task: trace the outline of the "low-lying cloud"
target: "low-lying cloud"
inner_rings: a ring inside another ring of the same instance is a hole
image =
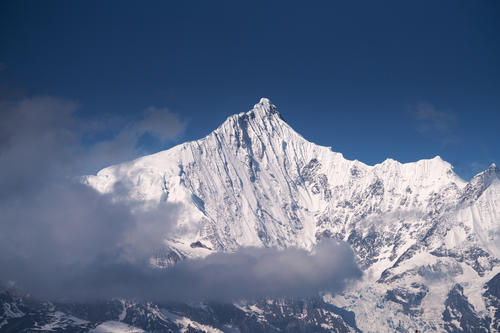
[[[79,263],[70,263],[47,266],[42,262],[43,267],[33,266],[33,261],[15,262],[26,268],[11,266],[16,270],[23,269],[23,275],[17,277],[17,281],[39,298],[47,298],[68,299],[82,301],[96,299],[107,299],[115,297],[164,302],[169,301],[191,301],[208,300],[225,301],[252,300],[264,297],[294,297],[311,296],[323,291],[336,293],[343,290],[347,285],[361,276],[361,272],[354,262],[354,255],[347,245],[324,239],[311,253],[303,249],[291,248],[283,250],[273,248],[243,248],[233,253],[214,253],[203,259],[188,259],[166,269],[154,269],[147,265],[145,261],[133,261],[113,256],[97,256],[96,261],[85,264]]]
[[[91,126],[84,124],[75,114],[77,104],[53,98],[34,98],[8,104],[1,104],[0,141],[0,282],[17,286],[39,298],[82,300],[118,297],[165,301],[170,300],[222,300],[227,301],[267,296],[301,296],[312,295],[320,291],[340,291],[351,281],[360,277],[361,273],[355,263],[353,253],[347,245],[326,240],[320,243],[311,253],[300,249],[244,248],[235,253],[220,253],[210,255],[204,259],[190,259],[164,270],[151,268],[148,260],[156,250],[164,245],[163,240],[172,230],[175,225],[179,208],[176,204],[161,202],[148,204],[148,210],[140,202],[117,200],[108,194],[101,194],[78,181],[84,162],[104,154],[109,148],[103,149],[99,142],[91,146],[81,146],[82,138]],[[140,133],[149,132],[165,141],[179,135],[184,125],[178,118],[164,109],[149,109],[144,118],[122,130],[105,144],[128,145],[123,151],[131,152]]]

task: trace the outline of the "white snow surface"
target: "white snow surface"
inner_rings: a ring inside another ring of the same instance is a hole
[[[199,331],[209,333],[223,333],[223,331],[213,327],[199,323],[188,318],[183,316],[179,316],[175,314],[171,313],[167,311],[162,311],[163,315],[180,327],[180,332],[188,332],[194,328]]]
[[[124,323],[116,321],[107,321],[99,325],[94,329],[89,331],[92,333],[141,333],[145,332],[145,331],[139,328],[134,327]]]
[[[351,244],[365,273],[363,280],[341,295],[329,298],[331,302],[355,312],[357,325],[365,332],[391,331],[395,328],[442,330],[442,314],[447,293],[455,283],[463,283],[464,293],[479,312],[485,307],[478,292],[485,281],[499,271],[500,241],[500,172],[494,165],[468,182],[461,179],[450,164],[438,157],[403,164],[390,158],[373,166],[345,159],[342,154],[310,142],[294,131],[282,118],[276,107],[264,98],[251,110],[231,116],[218,128],[203,139],[185,143],[164,151],[103,169],[93,176],[85,176],[85,182],[102,193],[113,193],[116,183],[128,185],[130,199],[154,203],[168,202],[177,203],[181,208],[174,234],[165,238],[165,247],[183,257],[203,257],[215,251],[233,251],[242,246],[286,247],[297,246],[308,250],[322,237],[331,237],[347,241]],[[383,300],[387,290],[400,287],[410,291],[414,283],[425,284],[429,289],[420,306],[423,310],[419,316],[398,311],[400,304]],[[477,247],[484,252],[476,264],[467,256]],[[190,246],[197,241],[204,247]],[[436,269],[441,275],[434,276]]]
[[[49,314],[49,322],[45,324],[40,326],[37,323],[34,328],[31,329],[34,331],[41,331],[45,332],[48,331],[52,331],[63,330],[69,327],[76,325],[81,325],[88,324],[89,322],[65,313],[58,311]]]

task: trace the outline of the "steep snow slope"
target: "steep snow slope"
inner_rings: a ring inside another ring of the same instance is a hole
[[[118,181],[129,185],[132,198],[142,200],[166,200],[184,205],[185,209],[179,227],[183,233],[178,238],[191,242],[199,241],[215,250],[228,250],[250,245],[265,246],[299,246],[310,248],[323,231],[333,231],[346,239],[359,220],[389,212],[413,214],[429,205],[430,194],[445,192],[449,196],[456,195],[465,184],[452,170],[452,166],[438,158],[405,164],[390,159],[372,167],[357,161],[345,160],[341,154],[332,152],[330,148],[318,146],[305,140],[284,122],[274,105],[264,98],[251,111],[229,117],[219,128],[203,139],[183,144],[169,150],[101,170],[98,174],[87,178],[90,185],[103,192],[111,192]]]
[[[365,271],[364,281],[346,293],[330,300],[354,311],[360,320],[358,326],[365,331],[387,331],[423,328],[439,331],[455,327],[460,322],[447,307],[457,304],[457,299],[469,302],[476,318],[485,318],[490,315],[484,301],[482,288],[499,270],[500,218],[499,169],[494,165],[467,183],[455,174],[451,165],[439,157],[403,164],[390,159],[374,166],[347,160],[340,154],[307,141],[288,125],[268,99],[263,98],[252,110],[229,117],[220,127],[203,139],[186,143],[165,151],[101,170],[97,175],[86,177],[87,183],[102,192],[112,193],[118,185],[127,187],[130,198],[146,202],[176,202],[181,208],[175,234],[165,240],[165,249],[155,262],[159,266],[168,265],[184,257],[204,256],[213,251],[230,251],[242,246],[297,246],[309,249],[323,236],[346,240],[353,247],[360,265]]]

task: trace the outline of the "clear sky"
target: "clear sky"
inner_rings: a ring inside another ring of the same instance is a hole
[[[467,179],[493,162],[500,163],[500,1],[246,1],[133,1],[1,1],[0,6],[0,99],[9,100],[37,96],[52,96],[79,103],[78,116],[82,119],[98,118],[102,114],[125,116],[133,120],[150,107],[167,108],[186,124],[185,130],[167,143],[158,144],[151,141],[149,151],[167,148],[177,143],[202,137],[214,129],[230,115],[248,110],[262,97],[268,97],[280,110],[287,122],[307,139],[369,164],[375,164],[389,157],[406,162],[439,155],[454,165],[457,172]]]

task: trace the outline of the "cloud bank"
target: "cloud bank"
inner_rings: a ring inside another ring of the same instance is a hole
[[[217,300],[228,301],[268,296],[301,296],[312,295],[320,291],[340,291],[351,281],[360,277],[361,273],[355,263],[353,253],[347,245],[328,241],[321,242],[312,253],[300,249],[244,248],[235,253],[221,253],[210,255],[204,259],[186,260],[166,270],[152,269],[148,260],[155,250],[163,246],[163,238],[170,233],[176,222],[179,206],[163,202],[148,204],[148,210],[139,202],[117,200],[109,195],[101,194],[77,181],[85,162],[99,157],[108,158],[108,151],[121,149],[119,155],[131,154],[138,139],[146,132],[156,135],[162,140],[168,140],[180,134],[185,127],[178,117],[164,109],[148,109],[141,120],[117,130],[116,135],[89,146],[82,144],[82,139],[94,125],[84,122],[75,115],[77,104],[54,98],[34,98],[12,103],[1,103],[0,143],[0,281],[5,284],[14,284],[35,296],[46,299],[86,300],[119,297],[161,301],[176,300]]]

